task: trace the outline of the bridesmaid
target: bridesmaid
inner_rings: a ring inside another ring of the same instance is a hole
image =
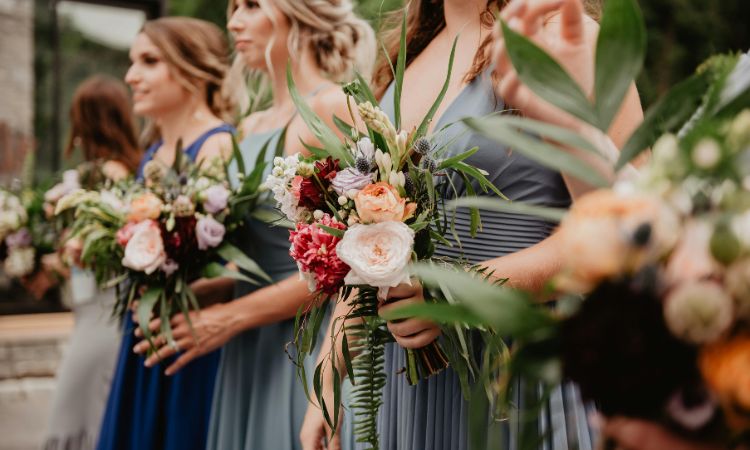
[[[203,309],[192,317],[197,343],[181,315],[173,318],[173,333],[184,353],[167,370],[168,374],[177,373],[187,362],[224,345],[216,386],[207,449],[218,450],[264,449],[289,450],[301,448],[298,438],[307,402],[303,387],[296,375],[296,368],[285,353],[285,345],[294,339],[294,318],[299,308],[311,299],[306,282],[300,280],[296,265],[289,255],[289,234],[287,229],[247,217],[244,249],[274,280],[274,284],[261,288],[242,283],[235,285],[235,300]],[[247,70],[259,71],[266,75],[273,92],[273,105],[266,110],[251,114],[242,123],[243,140],[240,145],[246,163],[253,163],[265,143],[271,141],[265,161],[272,162],[275,148],[283,128],[287,124],[284,153],[288,155],[305,150],[299,141],[320,146],[297,113],[287,88],[286,68],[289,63],[297,87],[314,111],[334,128],[332,116],[348,117],[345,97],[336,82],[351,80],[355,66],[362,73],[369,73],[367,64],[374,59],[374,33],[366,22],[354,15],[350,0],[282,0],[240,1],[230,1],[229,30],[234,39],[238,60]],[[165,345],[146,364],[151,364],[174,353],[173,349]],[[142,343],[136,351],[145,351],[148,347]],[[261,207],[274,209],[272,201]],[[157,329],[160,321],[154,320],[151,327]]]
[[[62,288],[68,290],[75,323],[74,329],[57,375],[57,383],[46,432],[44,450],[91,450],[96,443],[113,376],[120,337],[117,325],[111,318],[115,297],[114,289],[102,290],[97,289],[91,272],[74,267],[68,270],[61,262],[59,253],[43,256],[45,269],[64,275],[70,280]],[[70,109],[71,133],[65,152],[65,157],[71,157],[75,148],[80,148],[86,161],[106,161],[107,167],[126,175],[135,172],[142,153],[137,144],[136,130],[127,91],[121,81],[102,76],[94,76],[84,81],[75,92]]]
[[[134,112],[148,119],[149,147],[137,171],[140,179],[145,163],[154,159],[170,165],[174,160],[178,139],[185,143],[183,153],[193,160],[228,156],[231,151],[231,135],[235,129],[224,118],[231,117],[232,103],[223,95],[222,86],[228,67],[227,44],[220,29],[208,22],[189,18],[174,17],[148,21],[137,36],[130,50],[131,65],[125,77],[133,92]],[[122,340],[114,379],[97,448],[101,450],[127,449],[148,450],[202,449],[205,445],[213,388],[219,353],[213,352],[197,360],[177,377],[165,377],[160,368],[149,369],[143,366],[143,358],[133,353],[135,322],[126,314]]]
[[[567,126],[571,123],[555,122],[561,112],[541,107],[541,101],[529,101],[530,93],[502,71],[510,69],[502,58],[496,72],[502,84],[493,83],[490,54],[495,13],[507,7],[506,15],[520,31],[536,38],[541,35],[555,44],[546,47],[564,62],[579,82],[590,83],[593,51],[597,30],[597,23],[584,13],[581,0],[514,1],[507,6],[505,1],[467,0],[424,1],[414,0],[408,5],[407,61],[401,106],[403,128],[410,129],[424,116],[441,87],[445,68],[454,36],[459,35],[453,73],[447,94],[432,124],[433,131],[467,116],[483,116],[517,106],[525,115]],[[399,370],[405,365],[403,348],[421,348],[438,337],[441,329],[428,321],[409,319],[387,325],[397,341],[386,348],[385,365],[388,377],[379,419],[381,448],[392,450],[427,448],[439,450],[468,449],[468,405],[463,399],[457,374],[450,368],[411,387]],[[469,211],[458,210],[455,225],[462,246],[439,246],[437,255],[466,258],[473,263],[483,263],[519,288],[538,290],[559,266],[556,239],[549,238],[554,226],[529,216],[482,211],[483,230],[471,238]],[[563,208],[590,187],[544,167],[518,153],[474,133],[457,122],[439,137],[446,141],[456,138],[450,149],[455,153],[478,145],[481,150],[467,161],[487,171],[489,180],[511,200]],[[544,440],[540,448],[561,449],[574,448],[591,449],[593,437],[587,422],[587,412],[575,387],[566,385],[554,391],[547,406],[539,415],[538,429]],[[609,134],[619,146],[641,120],[642,114],[634,87]],[[373,78],[387,113],[391,114],[393,90],[391,71],[381,62]],[[322,448],[318,438],[326,427],[320,410],[310,406],[304,427],[312,437],[303,447],[307,450]],[[390,291],[389,299],[398,303],[423,301],[421,285],[402,285]],[[503,430],[503,448],[517,449],[518,432],[516,419]],[[398,36],[394,34],[385,38],[386,47],[393,58],[397,51]],[[512,101],[527,100],[525,104],[508,104],[496,95],[496,87],[512,95]],[[460,194],[465,188],[461,179],[454,179]],[[344,433],[341,438],[347,442],[352,438]],[[381,311],[395,307],[388,304]]]

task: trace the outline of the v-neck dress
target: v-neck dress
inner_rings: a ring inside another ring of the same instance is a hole
[[[463,398],[458,375],[451,367],[411,387],[401,370],[405,365],[404,351],[395,342],[387,345],[385,357],[386,382],[378,422],[381,450],[429,449],[434,450],[468,450],[468,419],[470,406]],[[439,142],[450,143],[445,158],[478,146],[479,151],[467,159],[467,163],[487,171],[489,181],[511,200],[554,207],[568,207],[571,200],[561,175],[467,128],[460,120],[467,117],[479,117],[505,110],[505,105],[496,95],[489,70],[485,70],[459,93],[436,123],[435,130],[446,128],[435,136]],[[455,227],[461,245],[450,234],[445,237],[454,245],[437,247],[436,255],[465,258],[474,264],[518,251],[534,245],[548,237],[554,229],[554,224],[530,216],[481,210],[482,230],[471,238],[469,209],[460,209],[456,212]],[[592,449],[593,435],[587,423],[587,413],[577,389],[571,385],[564,385],[554,390],[547,405],[538,415],[536,425],[542,439],[539,450]],[[520,395],[523,387],[517,385],[515,403],[519,407],[500,428],[500,435],[491,441],[502,443],[491,448],[517,449],[519,432],[518,411],[523,411],[525,406]],[[350,431],[352,415],[348,413],[342,437],[346,448],[365,448],[360,444],[354,444]],[[394,88],[391,84],[381,101],[381,107],[392,119]],[[452,180],[460,197],[466,190],[463,180],[456,175]],[[453,193],[443,186],[442,195],[453,199]],[[479,193],[480,189],[475,185],[474,190]]]
[[[133,352],[133,347],[138,341],[134,335],[136,325],[128,312],[123,319],[123,335],[113,382],[96,450],[204,450],[216,372],[220,351],[215,351],[196,359],[172,376],[165,376],[164,369],[178,357],[170,357],[163,363],[150,368],[144,366],[144,357]],[[208,138],[217,133],[234,133],[234,128],[226,123],[205,132],[191,144],[183,149],[184,154],[192,160],[196,159],[202,146]],[[144,165],[153,158],[161,143],[157,142],[149,148],[142,160],[138,170],[138,178],[142,179]]]

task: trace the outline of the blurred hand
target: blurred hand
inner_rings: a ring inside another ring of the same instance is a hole
[[[66,278],[69,277],[70,273],[69,269],[63,262],[61,257],[59,253],[49,253],[51,254],[46,254],[41,257],[41,265],[44,270],[49,272],[55,274],[62,276]]]
[[[594,58],[598,26],[594,20],[585,15],[581,0],[514,0],[501,11],[501,17],[510,28],[528,38],[554,58],[579,85],[584,93],[590,97],[593,91],[594,81]],[[495,29],[496,39],[493,55],[496,65],[495,72],[499,79],[498,94],[511,106],[519,110],[527,117],[565,127],[575,129],[583,124],[579,120],[541,99],[520,81],[507,52],[500,27]]]
[[[177,359],[165,370],[165,375],[172,375],[196,358],[209,353],[221,347],[237,334],[239,330],[236,326],[238,318],[230,309],[227,304],[218,304],[196,311],[190,311],[189,316],[192,323],[192,331],[183,313],[172,316],[171,323],[173,337],[176,343],[176,348],[168,344],[166,338],[161,335],[154,336],[154,343],[157,349],[144,363],[146,367],[151,367],[164,359],[181,352]],[[146,353],[150,347],[149,343],[145,339],[134,346],[134,352],[139,353]],[[149,324],[150,330],[156,334],[160,332],[161,319],[154,319]],[[143,338],[143,332],[139,328],[135,330],[136,336]]]
[[[339,413],[339,423],[337,429],[336,434],[332,436],[331,429],[325,419],[322,409],[309,402],[300,432],[300,440],[303,450],[341,450],[340,433],[340,429],[344,412],[342,408]],[[323,397],[326,405],[333,405],[332,381],[330,376],[324,380],[323,386],[324,392]]]
[[[394,337],[397,343],[401,346],[408,349],[416,349],[424,347],[433,342],[441,333],[440,328],[434,323],[428,320],[419,318],[409,318],[400,320],[387,322],[387,327]],[[413,279],[411,285],[402,283],[396,287],[389,290],[386,302],[378,308],[379,314],[382,315],[397,308],[410,304],[424,303],[423,288],[417,280]]]
[[[629,450],[718,450],[723,447],[692,442],[691,440],[685,440],[673,434],[661,426],[651,422],[621,417],[616,417],[607,420],[604,430],[605,435],[616,442],[618,450]]]

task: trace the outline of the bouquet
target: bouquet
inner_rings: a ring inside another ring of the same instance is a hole
[[[42,208],[42,191],[38,189],[23,188],[17,193],[10,190],[0,190],[0,258],[3,262],[3,271],[12,278],[24,278],[33,274],[40,268],[40,256],[53,250],[56,238],[53,229],[45,220]]]
[[[230,187],[225,164],[219,158],[196,165],[183,158],[179,147],[175,163],[170,167],[154,160],[144,165],[144,184],[133,182],[97,191],[80,190],[72,192],[58,202],[55,213],[59,214],[74,208],[75,217],[69,238],[82,241],[81,263],[94,271],[99,284],[119,287],[126,280],[127,296],[116,304],[115,314],[123,314],[137,298],[137,319],[147,339],[151,339],[148,323],[154,311],[161,319],[161,334],[172,344],[172,338],[169,318],[175,313],[187,314],[191,307],[198,309],[198,302],[188,284],[199,277],[227,276],[256,284],[269,279],[259,266],[233,245],[234,234],[257,196],[260,174],[254,173],[235,188]],[[231,261],[246,272],[241,273],[223,266]]]
[[[333,119],[347,139],[344,143],[304,104],[289,74],[289,89],[301,115],[324,148],[307,147],[311,156],[295,155],[275,158],[273,169],[264,186],[272,191],[280,210],[294,224],[290,236],[290,253],[317,300],[298,315],[297,346],[301,379],[306,379],[301,359],[311,352],[329,299],[346,302],[349,309],[343,321],[334,325],[335,337],[343,335],[343,357],[354,385],[353,400],[358,440],[378,448],[375,422],[385,378],[383,363],[385,344],[392,339],[377,311],[390,289],[402,283],[411,283],[410,267],[413,262],[432,259],[436,243],[451,245],[444,235],[449,232],[451,220],[445,212],[439,187],[448,189],[450,175],[463,177],[470,195],[475,195],[475,188],[501,195],[485,177],[486,173],[464,162],[479,148],[447,157],[443,146],[427,135],[428,126],[445,93],[445,88],[419,127],[409,131],[399,128],[400,87],[404,73],[402,69],[396,79],[396,122],[392,122],[380,108],[368,86],[362,78],[345,86],[344,90],[365,125],[363,134],[339,118]],[[406,350],[405,374],[411,385],[445,368],[455,351],[446,352],[437,341],[421,350]],[[314,385],[318,400],[330,425],[336,427],[340,399],[333,405],[324,405],[320,389],[321,372],[326,368],[324,361],[316,371]],[[472,210],[472,231],[480,227],[478,211]],[[343,325],[347,318],[359,319],[356,325]],[[334,371],[334,387],[339,384],[338,373]],[[403,70],[405,54],[398,57]],[[336,358],[335,348],[327,358]],[[445,87],[450,76],[450,65]]]

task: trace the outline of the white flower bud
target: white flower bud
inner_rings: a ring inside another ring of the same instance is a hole
[[[404,172],[398,172],[399,178],[399,185],[400,187],[404,187],[406,183],[406,179],[405,174]]]
[[[704,138],[696,144],[693,149],[692,156],[693,161],[699,168],[706,169],[710,169],[716,166],[716,164],[721,160],[721,149],[718,143],[714,139],[708,138]]]
[[[661,136],[654,145],[653,150],[653,159],[655,163],[662,165],[668,165],[674,163],[674,162],[678,155],[678,141],[676,136],[668,133]]]
[[[396,172],[390,172],[388,180],[389,184],[395,187],[399,187],[399,180],[398,173]]]
[[[283,158],[279,156],[275,156],[273,162],[274,166],[283,166],[284,162],[284,158]]]
[[[343,206],[348,203],[348,199],[347,197],[343,195],[338,197],[338,201],[339,205]]]
[[[284,172],[282,168],[277,166],[275,166],[272,172],[274,176],[278,177],[282,177],[284,174]]]
[[[392,163],[391,155],[387,153],[384,153],[382,159],[382,168],[385,173],[391,172],[393,166]]]
[[[313,214],[314,219],[316,220],[320,220],[322,219],[324,215],[323,211],[316,209]]]

